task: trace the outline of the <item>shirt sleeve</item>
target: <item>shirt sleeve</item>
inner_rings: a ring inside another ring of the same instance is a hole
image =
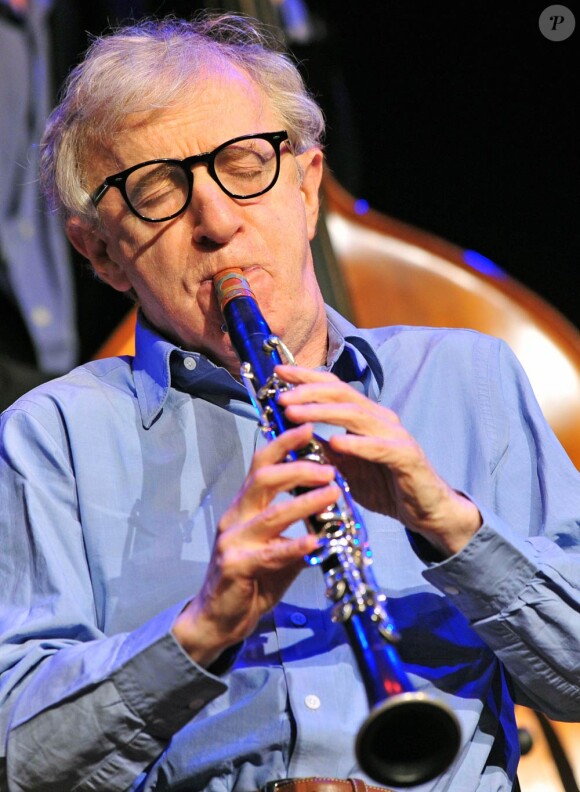
[[[137,775],[161,754],[173,734],[188,722],[202,707],[226,689],[220,679],[193,663],[175,640],[170,628],[185,603],[178,603],[132,632],[107,637],[99,628],[90,575],[85,555],[72,466],[64,430],[58,438],[58,419],[42,422],[28,413],[25,407],[8,411],[3,415],[0,445],[0,580],[0,788],[41,792],[104,790],[127,790]]]
[[[563,450],[543,416],[528,381],[512,351],[500,341],[482,373],[480,415],[487,416],[492,502],[482,506],[476,494],[465,493],[479,506],[484,521],[480,530],[460,553],[442,562],[429,565],[423,575],[449,597],[506,667],[512,679],[516,701],[542,710],[557,720],[580,720],[580,677],[577,672],[580,656],[580,475]]]

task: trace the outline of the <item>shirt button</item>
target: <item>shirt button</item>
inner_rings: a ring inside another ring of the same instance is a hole
[[[22,239],[27,240],[32,239],[35,235],[35,229],[33,224],[30,220],[26,219],[22,219],[19,223],[18,228]]]
[[[192,357],[185,357],[183,361],[184,366],[187,370],[191,371],[195,369],[197,364],[196,363],[195,359]]]
[[[307,707],[312,710],[316,710],[321,707],[321,702],[318,696],[314,695],[315,694],[310,694],[305,697],[305,703]]]
[[[459,594],[459,590],[457,587],[453,586],[449,585],[451,586],[445,586],[444,588],[444,592],[450,595],[457,595]]]
[[[43,306],[37,306],[32,309],[31,313],[31,317],[33,322],[36,326],[41,328],[49,326],[53,322],[53,317],[51,311],[47,307]]]
[[[290,619],[293,624],[297,626],[302,626],[306,623],[307,619],[303,613],[299,612],[295,612],[291,614]]]

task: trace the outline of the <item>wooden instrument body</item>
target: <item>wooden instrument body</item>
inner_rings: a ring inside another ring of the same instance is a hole
[[[355,324],[368,327],[389,324],[406,324],[432,326],[467,327],[500,337],[512,347],[526,371],[547,419],[576,465],[580,468],[580,332],[540,297],[510,277],[491,261],[435,236],[372,211],[357,216],[353,198],[335,183],[327,179],[325,186],[325,219],[341,277],[345,282]]]

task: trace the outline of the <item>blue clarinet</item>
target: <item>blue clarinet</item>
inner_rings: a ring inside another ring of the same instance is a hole
[[[421,784],[443,773],[456,758],[461,740],[459,723],[453,711],[443,702],[413,688],[396,650],[399,636],[387,610],[385,596],[379,591],[372,572],[372,555],[363,524],[345,479],[337,469],[334,478],[341,491],[340,499],[306,521],[308,530],[320,538],[318,548],[307,560],[312,564],[319,564],[324,574],[327,596],[333,602],[332,619],[343,624],[362,677],[371,711],[358,731],[355,746],[357,759],[363,772],[380,784],[406,787]],[[275,367],[282,362],[293,363],[293,357],[282,341],[270,331],[248,282],[239,268],[231,268],[214,276],[214,288],[231,342],[241,362],[240,375],[258,415],[262,431],[271,440],[292,427],[278,401],[279,394],[293,386],[275,374]],[[316,437],[305,447],[288,455],[290,460],[306,459],[323,464],[327,463],[321,440]]]

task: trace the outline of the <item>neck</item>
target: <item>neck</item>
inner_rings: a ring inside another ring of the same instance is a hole
[[[283,345],[276,350],[283,363],[295,362],[299,366],[307,368],[316,368],[325,364],[327,359],[328,339],[327,317],[324,304],[321,300],[310,322],[289,328],[279,338]],[[230,317],[233,321],[237,336],[236,342],[244,350],[253,349],[255,344],[260,345],[266,337],[267,329],[261,323],[263,317],[241,303],[234,314],[236,318]],[[219,362],[235,377],[239,378],[240,361],[238,355],[231,345],[228,337],[228,347],[231,354],[224,355]],[[272,333],[277,337],[276,328],[270,328]]]

